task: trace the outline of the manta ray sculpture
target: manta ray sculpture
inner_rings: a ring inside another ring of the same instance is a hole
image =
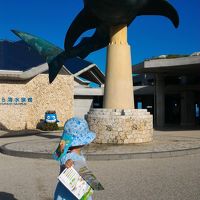
[[[63,64],[64,60],[73,57],[79,57],[83,59],[93,52],[105,47],[109,44],[110,38],[110,28],[114,26],[121,25],[125,25],[129,26],[134,20],[137,16],[146,15],[158,15],[167,17],[171,20],[175,27],[178,27],[179,23],[179,17],[177,12],[172,5],[165,0],[83,0],[84,4],[84,8],[77,16],[72,23],[67,32],[65,40],[65,51],[58,54],[56,50],[54,57],[52,55],[53,51],[51,51],[48,47],[48,51],[45,45],[40,46],[37,45],[46,43],[42,39],[23,32],[13,31],[16,34],[30,45],[39,51],[46,59],[49,65],[49,79],[50,83],[55,79]],[[76,42],[81,35],[85,32],[92,29],[95,29],[93,36],[83,38],[79,44],[75,45]],[[55,49],[52,45],[52,50]],[[49,57],[48,52],[51,52]],[[34,39],[28,40],[34,37]],[[49,42],[48,45],[49,48]]]

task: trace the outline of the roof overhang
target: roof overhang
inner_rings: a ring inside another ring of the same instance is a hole
[[[103,85],[105,82],[105,76],[102,72],[97,66],[98,65],[92,64],[87,67],[81,70],[74,74],[75,77],[80,77],[95,83],[101,85]]]
[[[198,74],[196,73],[200,72],[200,56],[191,56],[187,57],[178,58],[168,59],[164,59],[148,60],[141,63],[133,66],[133,72],[134,74],[149,73],[156,73],[183,74],[183,75],[188,74]]]
[[[104,94],[104,89],[103,87],[97,88],[87,88],[75,87],[74,95],[77,96],[103,96]]]
[[[134,86],[134,94],[137,95],[153,95],[154,93],[154,86]]]
[[[88,85],[90,82],[91,81],[101,85],[104,84],[105,78],[104,74],[101,71],[95,64],[92,64],[80,71],[75,74],[72,74],[64,65],[62,68],[59,73],[60,74],[73,75],[75,80],[79,83],[83,85]],[[23,81],[31,79],[40,74],[49,72],[48,71],[48,65],[49,64],[45,63],[44,64],[34,67],[26,71],[22,71],[6,70],[0,70],[0,79],[3,80],[10,80]],[[83,78],[87,80],[80,79]]]
[[[36,67],[34,67],[26,71],[20,71],[4,70],[0,70],[0,79],[3,80],[28,80],[38,75],[39,74],[43,73],[47,71],[48,71],[48,66],[45,62],[45,64],[40,65]]]

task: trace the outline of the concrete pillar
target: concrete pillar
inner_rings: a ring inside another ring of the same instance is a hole
[[[186,126],[191,125],[195,125],[195,97],[194,92],[190,91],[185,91],[181,93],[181,125]]]
[[[164,126],[165,122],[165,90],[164,77],[162,75],[158,74],[156,76],[156,95],[155,93],[156,101],[156,124],[158,128],[162,128]]]
[[[131,52],[130,47],[127,42],[127,26],[121,26],[111,27],[110,34],[111,40],[107,50],[107,59],[106,80],[104,98],[104,108],[119,109],[134,109],[133,83],[132,76],[132,71]]]

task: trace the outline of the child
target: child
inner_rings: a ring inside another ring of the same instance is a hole
[[[59,146],[54,154],[54,158],[58,160],[60,160],[60,170],[61,172],[66,168],[70,168],[72,165],[77,171],[80,169],[80,165],[82,166],[86,166],[86,161],[82,153],[81,148],[86,145],[90,144],[95,138],[95,134],[89,130],[87,122],[83,119],[77,118],[75,117],[70,119],[65,123],[64,130],[61,140],[60,144]],[[59,182],[57,185],[54,195],[54,200],[76,200],[76,198],[63,184]],[[91,196],[90,198],[89,196],[88,200],[92,200]]]

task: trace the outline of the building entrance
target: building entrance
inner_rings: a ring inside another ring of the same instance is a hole
[[[174,124],[179,125],[180,124],[181,112],[181,101],[180,96],[179,94],[176,94],[172,95],[166,95],[165,98],[165,123],[168,124]]]

